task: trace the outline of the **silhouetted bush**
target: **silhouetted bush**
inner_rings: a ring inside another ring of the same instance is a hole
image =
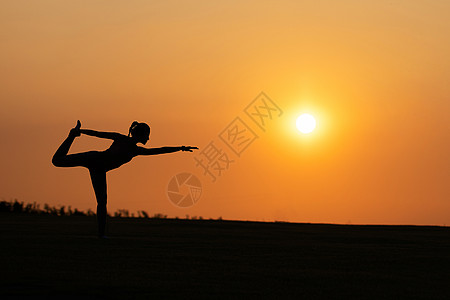
[[[72,215],[75,216],[86,216],[86,213],[82,212],[84,211],[79,211],[79,210],[75,208],[75,209]]]
[[[11,205],[10,203],[5,201],[1,201],[0,204],[0,212],[10,212],[11,210]]]
[[[19,202],[16,200],[15,200],[12,207],[13,207],[13,212],[15,213],[19,213],[23,212],[23,204],[24,204],[23,202]]]
[[[138,212],[141,216],[143,218],[149,218],[149,216],[147,212],[142,210]]]
[[[120,209],[114,213],[114,217],[118,217],[129,218],[130,216],[129,211],[124,209]]]
[[[152,218],[155,219],[166,219],[167,217],[167,215],[164,215],[160,213],[155,213],[157,214],[154,214]]]

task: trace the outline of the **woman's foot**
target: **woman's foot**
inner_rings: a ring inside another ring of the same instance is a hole
[[[72,135],[76,137],[80,136],[81,134],[80,130],[81,126],[81,123],[78,119],[77,124],[74,128],[70,130],[70,135]]]

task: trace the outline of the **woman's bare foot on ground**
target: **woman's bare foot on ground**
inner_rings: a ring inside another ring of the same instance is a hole
[[[78,119],[77,124],[74,128],[70,130],[70,135],[72,135],[76,137],[80,136],[81,134],[80,130],[81,126],[81,123]]]

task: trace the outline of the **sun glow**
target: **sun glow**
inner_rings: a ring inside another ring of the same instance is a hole
[[[316,122],[315,118],[312,115],[305,113],[299,116],[296,121],[296,126],[299,131],[305,134],[310,133],[314,130],[316,126]]]

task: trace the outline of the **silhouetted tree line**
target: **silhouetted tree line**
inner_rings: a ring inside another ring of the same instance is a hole
[[[67,207],[63,206],[57,207],[51,206],[45,203],[42,209],[40,205],[35,202],[32,204],[26,204],[15,199],[14,201],[4,201],[4,200],[0,202],[0,212],[6,212],[22,214],[40,214],[60,216],[92,216],[96,214],[90,209],[87,211],[81,211],[76,208],[72,210],[71,206]]]
[[[42,215],[65,216],[95,216],[95,212],[90,209],[86,211],[78,210],[77,208],[73,209],[70,205],[66,208],[65,206],[56,207],[45,204],[42,209],[35,201],[33,204],[26,204],[15,199],[14,201],[0,201],[0,213],[34,214]],[[167,215],[156,213],[151,217],[146,211],[142,210],[137,211],[137,215],[134,214],[125,209],[120,209],[111,216],[118,218],[137,218],[166,219]],[[192,216],[186,215],[186,219],[197,220],[203,220],[203,217],[199,216]],[[217,220],[223,220],[220,216]],[[174,218],[178,220],[178,217]],[[211,217],[209,220],[213,220]]]
[[[70,205],[66,208],[65,206],[56,207],[45,204],[42,209],[40,205],[35,202],[32,204],[26,204],[15,199],[14,201],[4,201],[4,200],[0,202],[0,212],[14,213],[21,214],[38,214],[60,216],[95,216],[95,212],[90,209],[86,211],[78,210],[77,208],[73,209]],[[130,218],[135,218],[135,214],[128,211],[129,210],[121,209],[114,213],[113,217]],[[150,218],[149,214],[145,211],[141,210],[137,212],[137,218]],[[163,218],[167,218],[167,215],[157,213],[151,218],[155,218],[159,219]]]

